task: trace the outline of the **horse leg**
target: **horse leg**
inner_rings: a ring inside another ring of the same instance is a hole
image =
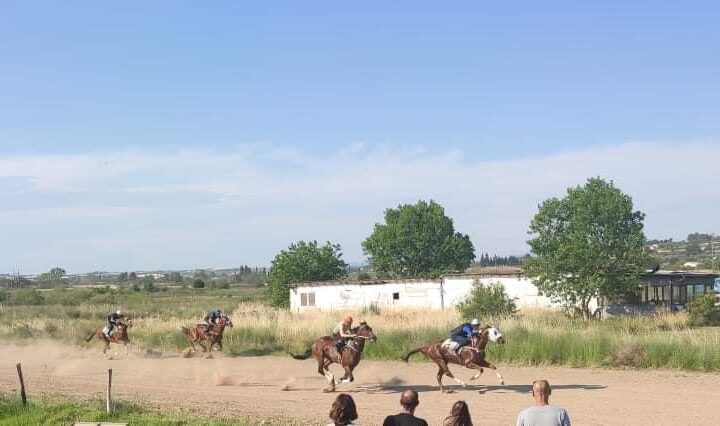
[[[336,381],[335,377],[329,368],[329,365],[332,364],[332,361],[328,359],[324,359],[322,362],[322,373],[328,381],[330,386],[323,391],[326,392],[334,392],[336,385]]]
[[[437,377],[437,381],[439,385],[440,391],[442,394],[444,391],[444,389],[442,383],[442,378],[444,374],[445,370],[440,366],[438,370]]]
[[[475,363],[473,358],[468,358],[464,360],[464,365],[466,368],[471,369],[478,370],[478,372],[470,378],[470,382],[476,380],[481,376],[483,372],[483,368],[479,365]]]
[[[444,374],[446,375],[464,387],[467,387],[466,383],[459,379],[457,379],[449,369],[446,361],[444,361],[442,366],[441,366],[444,370]]]
[[[126,340],[124,343],[124,353],[126,357],[128,354],[128,350],[127,346],[128,342]]]
[[[484,360],[480,363],[480,366],[491,369],[494,371],[499,380],[501,385],[505,385],[504,380],[502,376],[498,371],[496,366]]]
[[[352,374],[352,370],[350,366],[348,364],[347,366],[343,366],[345,372],[344,376],[340,379],[339,383],[343,384],[351,382],[355,379],[354,378]]]
[[[199,346],[203,349],[203,352],[207,352],[207,348],[205,346],[202,341],[199,341],[197,342]]]

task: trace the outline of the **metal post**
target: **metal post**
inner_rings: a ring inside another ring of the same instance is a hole
[[[26,393],[23,376],[21,366],[21,364],[17,362],[16,366],[19,378],[21,390],[21,398],[23,406],[27,405]]]
[[[108,383],[107,387],[106,404],[106,410],[107,414],[110,414],[112,410],[111,394],[112,380],[112,369],[108,369]]]

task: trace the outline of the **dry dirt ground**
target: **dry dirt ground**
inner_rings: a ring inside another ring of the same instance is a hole
[[[108,361],[96,350],[84,350],[46,342],[31,346],[0,345],[0,390],[9,391],[18,390],[15,362],[21,362],[30,398],[39,394],[60,394],[75,398],[101,398],[106,385],[108,367],[113,369],[113,384],[115,397],[158,409],[190,412],[227,418],[236,415],[267,419],[291,419],[298,424],[324,424],[334,395],[320,392],[327,382],[316,373],[314,361],[297,361],[289,358],[267,357],[230,358],[216,352],[212,360],[199,357],[183,358],[176,354],[148,354],[137,352]],[[547,378],[553,387],[552,402],[567,408],[574,425],[667,425],[720,424],[720,414],[714,401],[720,382],[720,375],[667,371],[633,371],[539,367],[499,366],[507,385],[500,386],[494,374],[486,372],[475,386],[461,388],[452,381],[445,381],[455,393],[440,394],[435,379],[436,370],[431,363],[415,363],[363,361],[356,371],[356,382],[338,388],[352,395],[356,402],[362,425],[379,425],[385,415],[397,413],[400,393],[410,387],[420,392],[420,405],[416,414],[428,420],[431,425],[440,425],[455,400],[462,399],[469,403],[474,421],[480,425],[514,425],[517,413],[532,402],[528,385],[536,378]],[[465,381],[473,374],[456,366],[452,370]]]

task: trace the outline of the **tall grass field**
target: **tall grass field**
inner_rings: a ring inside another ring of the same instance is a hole
[[[345,312],[316,312],[294,313],[269,307],[257,301],[257,294],[245,294],[236,290],[208,291],[180,290],[153,294],[115,293],[73,304],[58,303],[46,304],[54,298],[71,297],[74,290],[63,290],[55,295],[46,295],[44,304],[32,306],[0,306],[0,337],[5,341],[28,342],[32,339],[47,338],[100,349],[101,345],[96,342],[85,343],[83,338],[87,331],[102,326],[107,313],[119,307],[133,317],[135,324],[130,333],[135,351],[179,352],[187,348],[187,342],[180,330],[181,326],[198,322],[211,307],[219,306],[231,315],[235,327],[226,331],[223,350],[231,355],[246,355],[285,354],[286,351],[303,352],[314,337],[328,334]],[[690,328],[685,314],[661,314],[647,317],[631,316],[594,321],[569,318],[560,312],[540,311],[526,311],[504,319],[483,318],[484,323],[491,322],[503,332],[508,342],[504,345],[488,345],[488,358],[491,362],[527,365],[562,365],[578,367],[609,367],[664,368],[720,372],[720,327]],[[366,320],[378,336],[377,343],[366,345],[365,359],[398,360],[410,349],[442,339],[462,320],[456,311],[389,311],[367,310],[354,313],[355,321]],[[421,354],[413,360],[422,360]]]

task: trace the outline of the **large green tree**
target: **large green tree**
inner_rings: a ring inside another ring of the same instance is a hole
[[[455,231],[452,219],[445,215],[444,208],[436,202],[419,201],[415,204],[401,205],[394,209],[385,210],[385,224],[375,224],[373,233],[361,244],[368,258],[373,269],[380,277],[410,278],[423,277],[436,277],[446,272],[465,270],[475,258],[473,246],[468,236]]]
[[[342,254],[340,245],[328,243],[320,247],[316,241],[307,242],[300,241],[291,245],[287,250],[283,250],[277,254],[272,262],[268,278],[267,292],[270,301],[274,306],[283,307],[289,307],[289,294],[286,284],[299,282],[329,280],[341,278],[346,275],[346,264],[341,258]]]
[[[523,264],[526,275],[534,279],[539,289],[551,298],[579,306],[587,318],[590,314],[589,303],[594,296],[612,298],[637,292],[640,274],[648,263],[648,258],[643,249],[645,238],[643,232],[644,213],[633,210],[632,198],[622,192],[611,183],[599,178],[590,178],[585,185],[568,189],[565,198],[551,198],[540,204],[538,212],[530,223],[529,233],[533,237],[528,241],[533,256]]]

